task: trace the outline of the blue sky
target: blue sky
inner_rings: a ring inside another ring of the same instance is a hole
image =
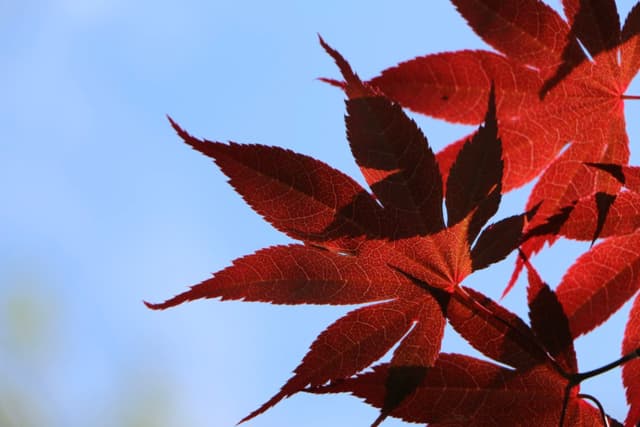
[[[277,391],[304,355],[315,336],[349,308],[284,307],[232,302],[201,301],[160,313],[147,310],[140,301],[165,299],[228,265],[232,259],[287,240],[247,207],[212,162],[180,143],[164,117],[168,113],[195,136],[283,146],[318,158],[361,180],[345,141],[343,94],[315,79],[320,76],[338,77],[337,68],[317,44],[317,32],[343,53],[362,77],[370,77],[400,61],[438,51],[485,47],[448,2],[408,1],[299,2],[215,1],[28,0],[0,5],[0,76],[0,199],[0,413],[14,425],[67,426],[231,426]],[[248,426],[367,426],[377,413],[352,397],[299,395],[285,401]],[[581,366],[586,371],[618,357],[625,316],[625,309],[598,332],[577,342]],[[626,411],[618,370],[584,384],[584,389],[600,397],[608,410],[622,419]],[[534,261],[547,281],[555,285],[572,259],[585,245],[562,244]],[[488,272],[476,276],[468,283],[497,299],[511,271],[512,258]],[[467,133],[469,128],[418,118],[433,147],[439,148]],[[503,301],[525,317],[523,284]],[[499,216],[522,210],[524,194],[509,194]],[[469,351],[450,333],[444,347],[449,351]],[[627,104],[628,123],[636,123],[640,108]],[[632,150],[640,135],[630,126]],[[633,2],[619,1],[622,17]],[[629,93],[640,94],[640,85],[634,84]],[[389,419],[387,427],[404,425]]]

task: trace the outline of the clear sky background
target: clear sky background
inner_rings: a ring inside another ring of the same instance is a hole
[[[200,301],[163,312],[147,311],[141,300],[159,301],[183,290],[229,264],[232,259],[287,240],[243,203],[211,161],[182,144],[164,118],[168,113],[193,134],[213,139],[284,146],[318,158],[362,181],[349,152],[344,133],[343,93],[314,79],[320,76],[338,77],[335,65],[317,44],[317,32],[343,53],[361,76],[368,78],[401,61],[427,53],[485,46],[447,1],[226,1],[25,0],[0,2],[0,299],[0,426],[102,427],[230,427],[274,394],[290,375],[317,334],[351,307],[281,306],[232,302]],[[353,397],[299,395],[283,402],[247,426],[368,426],[377,413]],[[577,341],[581,369],[591,369],[618,358],[627,307],[596,333]],[[627,411],[618,370],[584,384],[583,389],[599,397],[609,412],[622,419]],[[553,286],[584,244],[564,243],[533,261]],[[466,282],[497,299],[511,272],[513,257]],[[470,128],[417,118],[436,150],[468,132]],[[629,102],[626,111],[633,151],[637,142],[640,107]],[[521,211],[525,200],[522,192],[508,195],[498,217]],[[526,317],[522,282],[503,302]],[[450,333],[443,349],[458,352],[472,352]],[[618,1],[623,18],[633,2]],[[629,92],[640,95],[640,85],[634,84]],[[390,419],[386,427],[406,425]]]

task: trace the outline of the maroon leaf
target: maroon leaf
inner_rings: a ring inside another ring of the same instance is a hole
[[[608,216],[611,207],[616,200],[616,196],[602,192],[598,192],[594,195],[596,204],[597,212],[597,217],[595,230],[593,236],[591,240],[592,246],[596,240],[600,237]]]
[[[258,145],[225,144],[194,138],[172,121],[173,126],[186,143],[206,155],[213,158],[230,180],[231,185],[242,195],[246,202],[275,227],[296,239],[314,242],[330,248],[353,251],[361,238],[382,234],[381,209],[372,197],[352,179],[318,160],[277,147]]]
[[[623,58],[621,75],[623,79],[631,81],[640,69],[640,4],[636,3],[625,20],[621,35],[623,43],[621,50],[621,58]]]
[[[411,331],[402,341],[400,345],[393,354],[386,383],[386,393],[384,403],[381,408],[381,414],[371,427],[378,425],[396,408],[403,402],[406,397],[412,394],[421,383],[430,367],[434,365],[439,355],[440,343],[444,333],[445,321],[441,308],[438,304],[433,304],[433,299],[429,297],[421,307]]]
[[[607,50],[616,48],[620,42],[620,23],[615,2],[614,0],[601,0],[595,1],[591,0],[587,1],[583,0],[563,0],[564,11],[570,25],[572,36],[580,40],[590,55],[595,56]],[[605,56],[602,58],[609,58],[609,56]]]
[[[395,417],[411,422],[433,425],[458,425],[475,426],[512,425],[513,420],[518,420],[518,425],[525,426],[558,425],[559,421],[565,388],[566,380],[553,371],[542,366],[526,371],[512,371],[494,364],[462,355],[442,353],[433,367],[429,369],[423,381],[409,397],[390,414]],[[327,386],[310,389],[316,393],[331,393],[348,392],[364,399],[368,404],[379,408],[383,406],[389,365],[379,365],[372,371],[344,381],[338,381]],[[577,399],[571,398],[570,422],[578,416]]]
[[[486,356],[505,364],[521,369],[528,369],[534,366],[550,362],[545,352],[539,345],[531,329],[518,317],[479,292],[469,288],[464,287],[458,289],[452,294],[447,306],[446,316],[453,328],[475,348]]]
[[[385,260],[374,256],[355,257],[340,255],[308,246],[298,245],[268,247],[255,253],[235,260],[233,265],[215,274],[212,278],[194,286],[189,290],[161,304],[146,304],[152,309],[165,309],[189,301],[205,298],[219,298],[223,300],[238,300],[268,302],[276,304],[355,304],[409,296],[413,295],[417,287],[403,275],[387,267]]]
[[[569,35],[567,26],[553,9],[539,1],[528,1],[518,0],[506,2],[498,0],[452,0],[452,2],[476,33],[486,42],[494,48],[520,63],[530,64],[538,69],[547,70],[553,69],[560,64]],[[584,56],[578,44],[574,42],[569,45],[573,54],[569,56],[577,63]]]
[[[431,287],[442,289],[450,292],[472,272],[472,268],[469,245],[467,238],[470,216],[465,220],[438,233],[429,236],[395,240],[387,242],[371,240],[362,245],[362,253],[371,253],[386,260],[389,266]]]
[[[160,304],[147,304],[158,310],[196,299],[214,298],[289,304],[371,304],[351,311],[320,334],[292,376],[272,398],[242,420],[246,421],[299,391],[330,392],[351,391],[381,410],[373,425],[378,426],[388,415],[437,426],[528,425],[599,425],[598,411],[579,399],[573,338],[594,328],[633,295],[639,286],[640,236],[634,225],[635,192],[620,192],[617,180],[597,169],[601,163],[624,165],[628,155],[620,95],[628,83],[614,55],[635,58],[636,24],[616,33],[610,16],[598,17],[615,10],[609,3],[594,5],[565,1],[572,27],[539,1],[454,0],[472,27],[503,54],[465,51],[419,58],[363,83],[344,58],[321,39],[321,44],[336,62],[345,82],[331,81],[346,92],[347,134],[352,152],[373,195],[344,174],[315,159],[277,147],[214,142],[195,138],[171,122],[178,133],[190,146],[213,158],[245,201],[275,227],[303,244],[270,247],[239,259],[213,277]],[[586,253],[570,268],[555,295],[531,268],[529,294],[531,326],[482,293],[459,285],[473,272],[505,257],[521,243],[528,255],[559,236],[588,232],[590,238],[612,236]],[[449,119],[485,123],[471,137],[452,145],[435,157],[422,132],[397,103]],[[545,170],[528,203],[529,211],[484,227],[498,209],[502,191],[522,184]],[[439,354],[446,318],[459,334],[486,356],[513,369],[464,356]],[[601,33],[587,42],[597,52],[595,62],[585,60],[576,40],[593,21]],[[389,363],[362,373],[396,346]],[[446,225],[443,217],[443,175],[446,179]],[[553,86],[543,99],[538,95],[550,81]],[[568,150],[558,154],[569,140]],[[629,63],[626,73],[637,66]]]
[[[382,97],[350,99],[347,103],[347,130],[353,154],[372,190],[396,225],[407,229],[393,230],[396,236],[407,236],[424,235],[439,231],[444,227],[442,208],[442,183],[437,163],[425,137],[414,122],[406,116],[399,106]]]
[[[522,232],[525,225],[527,213],[509,217],[488,226],[479,236],[471,252],[472,264],[473,271],[488,267],[491,264],[499,261],[503,259],[519,246],[522,240],[523,234]]]
[[[473,241],[480,230],[497,211],[500,201],[503,164],[502,159],[502,146],[498,135],[495,106],[495,96],[492,88],[489,97],[489,103],[484,126],[481,126],[473,138],[463,145],[449,172],[446,187],[447,223],[451,226],[461,221],[473,212],[472,219],[469,228],[469,242]]]
[[[346,124],[351,150],[369,186],[398,226],[408,228],[404,230],[394,230],[394,236],[411,236],[428,234],[439,231],[444,228],[442,209],[442,182],[437,161],[425,137],[413,120],[406,116],[400,107],[393,103],[373,89],[363,84],[342,56],[321,39],[322,46],[334,59],[342,72],[345,83],[344,89],[348,96]]]
[[[426,321],[441,325],[439,335],[435,333],[429,347],[421,348],[434,361],[439,351],[443,328],[442,313],[437,302],[427,294],[412,301],[404,299],[376,304],[354,310],[327,328],[315,341],[301,363],[295,370],[295,374],[282,388],[277,394],[259,408],[240,421],[242,423],[262,413],[283,399],[309,386],[316,387],[329,381],[348,377],[362,370],[383,356],[404,335],[414,322]]]
[[[529,315],[533,332],[543,345],[549,354],[558,364],[565,373],[572,374],[578,371],[577,361],[568,319],[555,293],[541,278],[538,273],[529,262],[525,260],[525,264],[527,268],[529,285],[527,291],[529,310]]]

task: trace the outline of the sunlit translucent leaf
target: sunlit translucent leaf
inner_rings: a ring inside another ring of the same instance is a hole
[[[572,335],[576,337],[590,331],[607,319],[635,294],[640,285],[640,232],[636,232],[627,235],[610,238],[595,246],[590,250],[578,258],[565,274],[556,291],[558,297],[568,318]]]

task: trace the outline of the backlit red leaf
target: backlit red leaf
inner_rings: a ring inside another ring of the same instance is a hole
[[[561,62],[569,34],[569,28],[553,9],[540,1],[517,0],[506,2],[498,0],[452,0],[452,2],[474,30],[483,40],[499,51],[521,63],[530,64],[539,69],[549,69],[557,66]],[[580,59],[584,56],[575,41],[572,45],[573,58]]]
[[[370,83],[384,92],[387,96],[414,111],[457,123],[478,124],[484,119],[486,101],[489,96],[492,81],[496,91],[496,100],[498,119],[503,115],[518,115],[525,104],[532,103],[539,104],[538,94],[528,93],[519,89],[534,86],[540,86],[544,80],[533,70],[519,70],[517,63],[509,58],[492,52],[465,50],[457,52],[447,52],[418,57],[383,71],[381,75],[371,80]],[[501,122],[501,135],[505,139],[505,130]]]
[[[415,318],[413,327],[409,333],[394,352],[389,367],[389,372],[386,381],[386,391],[384,403],[379,417],[371,427],[378,425],[396,408],[403,402],[406,397],[412,394],[421,383],[429,369],[433,366],[439,356],[440,343],[444,333],[445,321],[441,306],[429,295],[421,306]]]
[[[611,194],[615,194],[619,189],[620,184],[612,177],[602,173],[594,173],[593,168],[586,164],[590,162],[597,163],[601,160],[592,161],[593,158],[604,158],[619,159],[613,163],[626,163],[628,158],[628,140],[624,129],[616,129],[617,125],[623,127],[624,123],[614,121],[601,127],[595,131],[596,138],[584,138],[592,141],[588,144],[574,144],[568,147],[547,169],[542,175],[538,183],[532,191],[527,204],[528,210],[539,205],[536,217],[529,223],[524,233],[528,233],[543,225],[551,217],[557,215],[559,211],[574,204],[580,199],[599,192]],[[521,249],[528,257],[542,249],[545,243],[551,244],[557,240],[557,235],[542,235],[538,237],[530,238],[522,245]],[[505,292],[513,285],[522,267],[518,259],[514,273]],[[591,234],[588,239],[593,239],[595,234]]]
[[[613,201],[604,213],[604,220],[598,234],[597,232],[598,221],[602,213],[598,208],[598,193],[580,200],[576,203],[567,219],[557,232],[563,236],[578,240],[591,240],[597,234],[601,238],[632,233],[640,228],[640,194],[628,191],[624,191],[617,194]]]
[[[414,423],[428,423],[428,427],[486,427],[515,425],[524,427],[559,426],[560,422],[567,380],[554,371],[542,366],[526,371],[513,371],[489,362],[458,354],[441,353],[435,364],[427,373],[413,393],[390,414],[395,417]],[[379,408],[384,405],[385,381],[391,368],[388,364],[377,365],[372,371],[349,379],[337,381],[328,385],[307,389],[313,393],[350,393],[365,400],[369,405]],[[569,427],[603,427],[601,412],[579,397],[573,390],[569,395],[563,425]],[[622,427],[616,420],[607,417],[610,426]]]
[[[381,410],[372,427],[379,426],[388,415],[437,427],[470,426],[601,426],[600,411],[584,401],[579,393],[579,382],[622,362],[612,363],[599,370],[578,374],[573,339],[602,323],[640,288],[640,169],[626,166],[629,155],[623,108],[624,92],[640,66],[640,9],[634,7],[622,29],[613,0],[563,0],[566,20],[539,0],[451,0],[469,24],[496,51],[460,51],[424,56],[401,64],[364,83],[340,54],[320,38],[320,43],[337,64],[344,81],[326,80],[346,93],[346,129],[351,151],[369,188],[318,160],[278,147],[216,142],[195,138],[170,121],[184,142],[213,159],[246,202],[276,228],[301,243],[271,247],[236,260],[211,278],[162,303],[146,305],[159,310],[197,299],[212,298],[287,304],[371,304],[354,309],[321,332],[289,380],[273,397],[241,421],[248,421],[289,396],[304,390],[319,393],[351,392]],[[515,314],[479,292],[459,284],[472,273],[502,259],[519,246],[523,256],[518,267],[528,266],[530,327]],[[604,241],[584,253],[566,273],[555,293],[541,278],[526,258],[561,236]],[[434,156],[426,137],[402,107],[451,121],[484,125]],[[498,209],[502,192],[522,185],[540,175],[523,213],[485,226]],[[470,345],[500,365],[464,356],[439,352],[447,321]],[[623,375],[631,408],[626,425],[640,421],[640,403],[637,399],[640,366],[628,356]],[[627,328],[623,351],[634,352],[640,345],[640,303],[635,303]],[[395,346],[389,362],[366,371]]]
[[[534,366],[547,363],[549,360],[543,348],[539,346],[531,329],[517,316],[479,292],[465,287],[456,290],[451,296],[448,302],[446,315],[452,327],[475,348],[486,356],[505,364],[521,369],[528,369]]]
[[[519,426],[538,426],[559,424],[566,381],[556,373],[544,367],[540,367],[524,372],[512,371],[494,364],[463,355],[442,353],[432,368],[428,370],[424,380],[409,397],[390,414],[409,422],[443,425],[487,426],[510,425],[517,419]],[[384,405],[385,379],[388,375],[389,365],[379,365],[372,372],[312,390],[321,393],[349,392],[364,399],[370,405],[380,408]]]
[[[225,174],[229,176],[231,185],[242,195],[246,202],[275,227],[296,239],[315,242],[324,246],[350,251],[356,249],[358,241],[367,236],[374,236],[382,234],[381,209],[372,197],[356,182],[344,174],[313,158],[280,148],[258,145],[225,144],[194,138],[172,121],[173,126],[186,143],[206,155],[213,158]]]
[[[613,50],[620,46],[620,24],[616,6],[614,0],[563,0],[564,11],[571,28],[563,54],[563,63],[559,65],[554,75],[546,81],[540,94],[544,95],[570,75],[582,62],[588,61],[587,57],[576,52],[577,42],[581,43],[591,57],[597,59],[600,73],[608,69],[611,74],[611,78],[619,78],[620,68],[617,59],[611,55],[598,55],[608,50]]]
[[[385,260],[374,256],[351,257],[302,245],[287,245],[267,248],[234,261],[233,265],[216,273],[212,278],[194,286],[189,290],[161,304],[146,304],[152,309],[163,309],[189,301],[205,298],[219,298],[223,300],[237,300],[267,302],[278,304],[356,304],[410,296],[414,294],[417,287],[403,275],[389,268]]]
[[[640,285],[640,232],[635,232],[624,236],[612,237],[595,246],[590,250],[578,258],[565,274],[556,291],[558,297],[568,318],[572,335],[576,337],[590,331],[608,318],[636,293]]]
[[[363,245],[363,251],[374,253],[387,260],[388,265],[432,287],[451,291],[472,272],[472,265],[468,239],[469,216],[466,219],[452,226],[432,235],[384,242],[378,241],[369,241]]]
[[[636,426],[640,421],[640,359],[637,359],[629,361],[623,365],[622,372],[623,380],[626,390],[627,401],[630,407],[629,412],[625,421],[625,426],[629,427]],[[625,332],[622,348],[623,355],[629,354],[640,349],[640,297],[636,297],[630,312]]]
[[[401,108],[360,81],[344,58],[322,41],[339,66],[346,81],[343,87],[347,94],[347,129],[352,151],[377,200],[347,176],[317,160],[281,148],[256,145],[225,144],[194,138],[172,122],[179,135],[190,145],[215,160],[235,188],[252,207],[277,228],[307,244],[270,247],[234,261],[233,265],[177,296],[159,304],[147,304],[150,308],[162,309],[200,298],[232,299],[287,304],[349,304],[384,301],[354,310],[322,332],[288,382],[268,401],[242,420],[249,420],[289,396],[307,388],[349,377],[367,368],[397,344],[386,379],[384,401],[376,426],[411,395],[438,357],[445,324],[446,295],[473,271],[470,244],[497,209],[500,199],[502,160],[493,99],[491,95],[485,125],[460,151],[447,181],[448,228],[443,223],[443,187],[438,165],[425,137]],[[486,230],[476,249],[477,268],[506,256],[519,240],[522,220],[508,220]],[[507,348],[511,344],[508,327],[488,333]],[[471,302],[472,309],[487,310],[485,302]],[[524,356],[503,354],[503,360],[521,360]],[[495,245],[488,240],[500,238],[505,241]],[[519,224],[520,231],[512,228],[512,222]],[[440,293],[438,302],[431,294]],[[517,346],[527,346],[516,339]]]
[[[478,106],[488,93],[492,81],[496,88],[497,116],[504,148],[504,191],[520,186],[543,172],[529,199],[528,209],[544,202],[527,231],[534,229],[564,206],[597,192],[616,194],[619,185],[611,179],[594,173],[584,166],[584,162],[604,162],[625,165],[629,157],[623,107],[626,89],[640,66],[640,56],[637,52],[640,12],[635,7],[621,31],[617,10],[613,0],[590,1],[566,0],[564,6],[568,22],[539,0],[520,0],[509,2],[490,0],[451,0],[474,31],[501,53],[482,51],[458,51],[419,57],[384,71],[369,83],[404,106],[418,112],[454,122],[476,123],[480,121]],[[523,249],[527,255],[535,253],[554,238],[546,236],[529,240]],[[439,154],[442,170],[450,164],[461,144],[457,142]],[[589,56],[582,53],[579,42],[589,51]],[[565,152],[559,153],[566,143],[571,144]]]
[[[431,346],[420,348],[426,353],[425,357],[435,360],[439,350],[444,325],[442,313],[438,304],[429,294],[424,295],[411,301],[405,299],[381,303],[360,308],[349,313],[337,321],[320,334],[299,366],[295,369],[293,377],[282,387],[281,391],[264,404],[241,421],[245,422],[265,411],[283,399],[309,386],[316,387],[330,381],[349,377],[367,367],[387,353],[392,346],[397,343],[419,317],[421,321],[434,322],[433,337],[430,341]]]
[[[627,188],[635,193],[640,192],[640,167],[636,166],[625,166],[616,164],[598,163],[588,163],[588,165],[602,170],[607,172]]]

